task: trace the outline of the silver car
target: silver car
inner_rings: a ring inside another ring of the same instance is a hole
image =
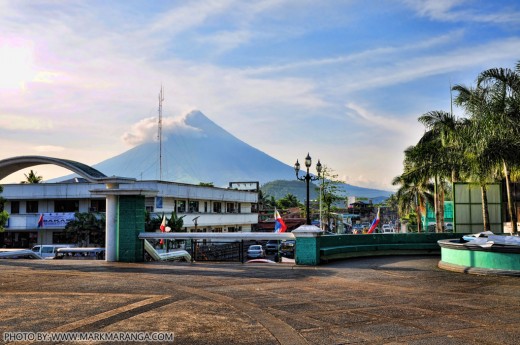
[[[248,248],[247,253],[247,257],[250,258],[263,258],[265,257],[265,253],[263,247],[260,245],[252,245]]]

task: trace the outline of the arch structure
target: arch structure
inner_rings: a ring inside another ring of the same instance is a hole
[[[0,180],[15,172],[32,166],[39,165],[50,164],[59,166],[69,170],[79,175],[84,178],[89,182],[94,183],[129,183],[136,180],[132,178],[114,177],[108,177],[99,171],[85,164],[75,161],[44,156],[19,156],[1,160],[0,161]]]

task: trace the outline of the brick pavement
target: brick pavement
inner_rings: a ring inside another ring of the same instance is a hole
[[[439,344],[518,344],[520,337],[520,278],[468,275],[444,271],[437,268],[438,257],[418,256],[414,257],[385,257],[352,259],[317,267],[305,267],[286,265],[223,263],[146,263],[140,264],[108,263],[100,261],[70,261],[0,260],[0,335],[7,331],[54,332],[144,332],[167,331],[175,333],[175,344]]]

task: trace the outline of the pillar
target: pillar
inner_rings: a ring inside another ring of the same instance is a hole
[[[323,233],[321,229],[316,226],[312,225],[303,225],[291,232],[295,235],[296,241],[296,246],[295,261],[297,265],[310,265],[314,266],[319,265],[320,261],[320,240]]]
[[[111,262],[118,261],[118,250],[117,246],[118,238],[117,234],[118,224],[118,195],[108,194],[106,197],[106,234],[105,245],[106,251],[105,255],[106,261]]]

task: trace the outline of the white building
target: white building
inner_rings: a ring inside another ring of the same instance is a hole
[[[4,190],[1,195],[6,201],[4,208],[10,215],[5,231],[0,234],[0,247],[30,248],[35,244],[65,243],[64,229],[67,222],[73,218],[75,212],[95,212],[104,213],[106,209],[106,202],[103,196],[91,193],[92,190],[104,189],[106,185],[86,182],[74,182],[70,183],[8,184],[3,185]],[[257,191],[249,191],[157,181],[138,181],[134,183],[120,186],[121,189],[127,188],[158,191],[155,197],[146,197],[145,202],[146,210],[153,215],[169,217],[174,210],[179,217],[183,216],[184,226],[188,232],[234,232],[239,231],[250,232],[258,222],[258,215],[257,211],[258,195]]]

